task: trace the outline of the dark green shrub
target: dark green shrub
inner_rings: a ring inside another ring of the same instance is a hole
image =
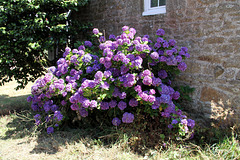
[[[87,25],[82,24],[72,20],[72,15],[77,11],[80,6],[86,5],[88,0],[70,0],[72,1],[64,0],[9,0],[0,2],[0,34],[1,38],[0,43],[0,85],[4,85],[4,83],[16,79],[19,85],[16,89],[23,88],[30,81],[34,81],[43,74],[44,68],[49,62],[48,57],[47,59],[48,50],[54,48],[60,48],[65,47],[69,40],[75,38],[75,37],[69,35],[78,35],[81,30],[87,28]],[[58,54],[54,54],[54,58],[58,58]],[[56,49],[53,53],[57,53]]]

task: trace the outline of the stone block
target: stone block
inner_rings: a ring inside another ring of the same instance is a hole
[[[223,66],[226,68],[231,67],[236,68],[240,68],[240,55],[237,55],[232,58],[228,58],[224,61]]]
[[[217,8],[216,12],[219,13],[224,13],[225,14],[227,12],[232,12],[239,11],[240,9],[240,5],[239,4],[229,3],[220,3],[218,7]]]
[[[223,84],[217,86],[219,89],[220,87],[220,89],[228,92],[231,93],[238,95],[240,95],[240,86],[238,85]]]
[[[221,63],[222,62],[222,58],[220,56],[212,55],[201,55],[203,56],[198,56],[197,59],[203,61],[214,63]]]
[[[216,3],[218,1],[216,0],[197,0],[197,2],[207,5],[209,5],[213,3]],[[196,3],[196,2],[195,1],[195,3]]]
[[[210,37],[206,39],[205,40],[204,42],[208,44],[214,44],[219,43],[223,43],[225,39],[223,38],[225,37]]]
[[[236,79],[235,77],[236,80],[240,80],[240,71],[238,71],[237,75],[236,73]]]
[[[222,77],[226,79],[234,79],[234,78],[236,71],[236,70],[231,68],[227,68],[227,70],[226,68],[222,76]]]
[[[212,101],[217,102],[221,100],[226,101],[227,99],[227,95],[221,91],[215,89],[207,86],[203,87],[201,92],[201,96],[200,100],[204,102],[210,102]]]

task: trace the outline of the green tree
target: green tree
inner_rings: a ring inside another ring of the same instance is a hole
[[[73,19],[73,14],[76,13],[80,6],[83,6],[87,4],[88,0],[6,0],[8,1],[0,0],[0,38],[1,36],[0,45],[0,85],[4,85],[4,83],[11,81],[15,79],[19,84],[16,89],[24,88],[29,81],[34,81],[43,74],[45,68],[49,63],[48,56],[48,50],[52,48],[61,48],[66,47],[69,37],[73,38],[89,26],[87,24],[83,24]],[[54,55],[56,59],[58,55]]]

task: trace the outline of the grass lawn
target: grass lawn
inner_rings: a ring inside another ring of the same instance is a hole
[[[44,132],[41,133],[35,130],[33,117],[33,115],[30,109],[30,104],[26,103],[26,98],[30,93],[31,83],[23,90],[15,91],[16,84],[15,82],[12,82],[0,87],[0,155],[0,160],[8,160],[21,159],[25,160],[52,159],[62,159],[66,160],[71,159],[101,160],[147,159],[154,159],[158,160],[163,159],[201,159],[205,160],[210,159],[240,159],[239,130],[233,128],[229,135],[225,130],[217,129],[206,129],[198,128],[194,139],[186,142],[174,142],[166,141],[166,146],[161,146],[157,148],[151,147],[147,147],[143,145],[133,145],[133,139],[137,137],[133,134],[124,133],[113,128],[105,128],[100,130],[99,128],[77,129],[73,129],[67,128],[63,131],[58,131],[51,135],[48,135]]]

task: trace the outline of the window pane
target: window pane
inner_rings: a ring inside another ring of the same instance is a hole
[[[151,7],[158,7],[158,0],[151,0]]]
[[[159,6],[163,6],[166,5],[166,0],[159,0]]]

